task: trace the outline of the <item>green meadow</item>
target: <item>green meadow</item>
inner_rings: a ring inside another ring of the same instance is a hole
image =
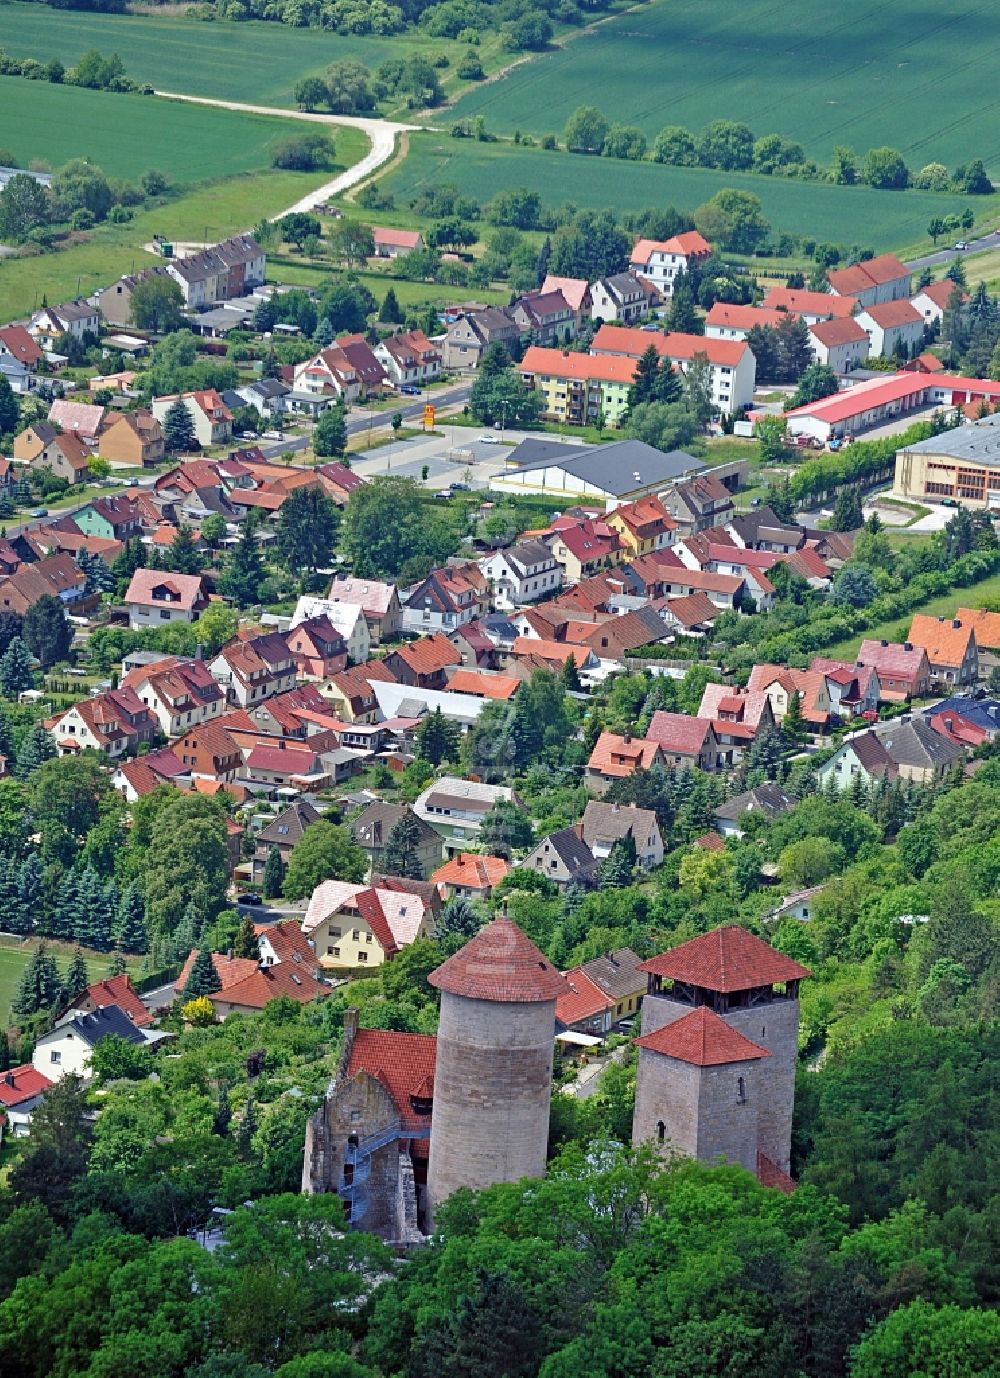
[[[600,158],[505,143],[480,143],[432,133],[417,133],[410,136],[410,153],[403,163],[383,180],[401,207],[421,190],[439,183],[454,183],[470,198],[484,203],[500,188],[528,187],[540,192],[550,208],[569,202],[591,208],[615,207],[619,212],[670,205],[692,211],[724,186],[756,192],[774,228],[830,241],[869,244],[876,252],[924,242],[929,219],[961,208],[961,197],[916,191],[894,192],[796,181],[749,174],[673,167]],[[975,199],[979,215],[1000,204],[1000,197]]]
[[[759,135],[775,131],[801,142],[809,155],[825,163],[835,145],[846,144],[860,151],[885,143],[900,149],[914,170],[933,160],[952,166],[979,156],[1000,178],[1000,104],[995,77],[1000,59],[1000,7],[992,0],[915,0],[878,6],[854,0],[835,6],[823,0],[745,0],[737,6],[718,0],[658,0],[636,7],[567,46],[516,68],[500,81],[471,91],[456,108],[459,115],[484,114],[490,127],[502,131],[560,132],[571,112],[581,104],[596,104],[613,120],[640,125],[651,139],[665,125],[683,125],[695,131],[711,120],[725,118],[746,122]]]

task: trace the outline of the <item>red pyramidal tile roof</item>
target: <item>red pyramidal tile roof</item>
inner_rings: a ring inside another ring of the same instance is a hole
[[[432,1099],[436,1054],[436,1036],[387,1031],[359,1029],[354,1038],[347,1073],[350,1078],[362,1070],[379,1079],[392,1097],[399,1111],[404,1128],[426,1127],[428,1117],[417,1114],[410,1099]]]
[[[741,927],[731,925],[721,927],[644,962],[641,969],[655,975],[681,981],[723,993],[739,991],[809,977],[811,971],[773,948]]]
[[[468,998],[501,1002],[524,1003],[554,1000],[567,991],[565,979],[513,921],[505,917],[499,917],[484,928],[461,949],[429,975],[428,982],[441,990]]]
[[[702,1067],[754,1060],[771,1056],[767,1050],[744,1036],[706,1006],[701,1006],[685,1016],[637,1040],[638,1046],[684,1062]]]

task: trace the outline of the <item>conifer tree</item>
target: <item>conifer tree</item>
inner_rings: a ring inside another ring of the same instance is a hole
[[[801,696],[798,691],[794,691],[789,698],[785,715],[781,725],[782,732],[792,744],[800,743],[807,731],[802,715]]]
[[[210,949],[205,945],[198,951],[193,963],[182,993],[185,1001],[201,996],[207,996],[220,990],[221,984],[213,963]]]
[[[28,932],[38,922],[44,876],[44,869],[38,853],[32,852],[21,862],[17,876],[17,887],[22,916],[22,932]]]
[[[110,976],[114,977],[127,972],[127,963],[123,953],[117,947],[111,955]]]
[[[26,778],[39,766],[56,754],[55,743],[50,733],[37,723],[26,735],[17,754],[15,772],[19,778]]]
[[[78,943],[99,950],[105,950],[110,944],[110,934],[113,911],[109,902],[109,896],[96,871],[88,865],[80,876],[77,885],[74,934]]]
[[[116,945],[124,951],[134,953],[142,953],[147,950],[148,940],[145,922],[145,907],[141,886],[138,881],[131,881],[121,894],[117,908],[112,933],[112,938]]]
[[[165,446],[168,454],[174,455],[192,452],[198,448],[192,416],[183,400],[179,396],[167,410],[164,417],[163,427]]]
[[[23,690],[33,687],[35,680],[31,654],[21,637],[14,637],[0,659],[0,691],[5,697],[13,699]]]
[[[182,523],[173,539],[167,553],[168,562],[171,569],[176,572],[192,575],[197,575],[202,568],[204,561],[196,547],[190,528]]]
[[[280,851],[277,846],[272,846],[268,853],[263,876],[262,889],[264,898],[270,899],[280,896],[284,877],[284,865]]]
[[[174,960],[184,961],[200,939],[203,927],[202,916],[196,904],[192,900],[186,907],[172,937],[172,956]]]
[[[213,1121],[212,1132],[218,1136],[227,1137],[231,1118],[231,1110],[229,1098],[229,1089],[228,1082],[223,1079],[219,1084],[217,1105]]]
[[[24,935],[28,930],[25,924],[23,907],[21,903],[18,885],[18,877],[19,869],[14,859],[4,854],[0,854],[0,930],[20,936]]]
[[[634,841],[630,834],[615,841],[606,860],[601,864],[599,875],[599,881],[601,889],[624,888],[633,881],[636,863],[636,850]]]
[[[23,970],[15,995],[11,1003],[11,1009],[20,1019],[26,1019],[42,1011],[52,1009],[58,1002],[60,990],[59,974],[54,957],[49,953],[45,942],[40,942]]]
[[[416,879],[422,878],[422,867],[417,853],[421,832],[419,818],[408,808],[390,830],[385,847],[381,854],[380,865],[386,874]]]
[[[429,713],[418,727],[416,737],[417,754],[432,765],[436,766],[446,759],[457,759],[459,732],[457,726],[442,714],[439,706]]]
[[[253,1151],[253,1140],[257,1127],[256,1099],[251,1093],[245,1102],[244,1112],[239,1124],[237,1138],[238,1150],[241,1157],[246,1162],[251,1158]]]
[[[252,920],[248,914],[243,914],[233,941],[232,950],[235,957],[255,960],[259,959],[259,944]]]
[[[87,967],[81,948],[77,946],[62,983],[61,1003],[67,1004],[82,994],[86,989],[89,983]]]
[[[219,581],[220,592],[242,608],[260,600],[260,590],[264,575],[264,567],[258,550],[254,523],[247,517],[242,523],[239,540]]]
[[[70,870],[65,873],[54,904],[52,908],[48,927],[52,936],[61,939],[68,939],[74,935],[77,921],[78,907],[77,891],[79,879],[74,871]]]

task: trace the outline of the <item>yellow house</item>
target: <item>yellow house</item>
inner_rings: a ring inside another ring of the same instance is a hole
[[[518,369],[526,385],[538,389],[543,398],[540,415],[544,419],[571,424],[593,424],[600,413],[609,428],[620,425],[628,408],[628,394],[636,372],[636,360],[627,357],[590,354],[533,346],[527,350]]]
[[[324,969],[347,970],[378,967],[418,938],[433,935],[433,919],[419,895],[329,879],[321,883],[312,894],[302,925],[303,933],[313,945],[319,963]]]
[[[615,508],[606,518],[607,525],[615,531],[630,556],[642,556],[672,545],[678,525],[654,494]]]

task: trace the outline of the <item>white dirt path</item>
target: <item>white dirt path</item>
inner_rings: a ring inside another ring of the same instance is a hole
[[[289,213],[309,211],[363,181],[393,157],[397,136],[421,126],[372,118],[305,112],[195,96],[157,90],[154,94],[168,99],[285,119],[292,119],[328,125],[353,127],[362,131],[370,140],[370,150],[364,158],[328,182],[309,193],[294,204],[271,218],[276,220]]]

